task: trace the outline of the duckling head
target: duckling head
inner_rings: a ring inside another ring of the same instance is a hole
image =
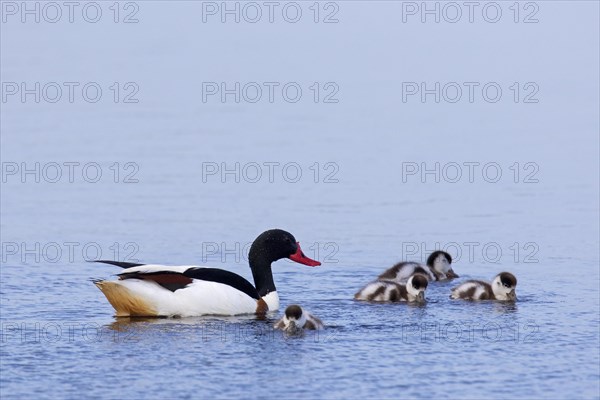
[[[285,331],[292,333],[302,330],[306,322],[306,318],[303,312],[303,309],[298,305],[290,305],[285,309],[284,323],[285,327],[284,328]]]
[[[492,283],[492,289],[496,298],[499,300],[507,300],[512,301],[517,300],[515,289],[516,289],[517,281],[516,277],[512,274],[508,272],[502,272],[495,277]]]
[[[443,274],[449,278],[455,278],[459,277],[453,270],[451,266],[452,258],[449,253],[439,250],[432,253],[427,260],[427,265],[439,273]]]
[[[411,301],[425,302],[425,291],[428,285],[428,280],[426,276],[421,274],[415,274],[408,278],[406,287],[410,302]]]

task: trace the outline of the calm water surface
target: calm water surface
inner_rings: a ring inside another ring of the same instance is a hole
[[[505,18],[498,23],[421,24],[419,19],[402,22],[402,2],[338,2],[338,24],[313,23],[310,3],[301,3],[306,18],[297,23],[219,23],[219,19],[202,22],[202,2],[138,2],[138,24],[113,23],[110,3],[101,3],[106,18],[99,22],[24,23],[10,18],[1,26],[2,82],[98,82],[105,94],[96,104],[80,99],[52,102],[11,97],[2,102],[1,283],[0,393],[3,398],[149,398],[527,398],[600,398],[598,147],[598,4],[594,2],[539,2],[538,24],[513,23],[510,4],[501,2]],[[245,257],[246,245],[264,230],[276,227],[292,232],[308,254],[324,263],[313,269],[281,260],[273,268],[282,306],[299,302],[327,324],[325,331],[290,338],[270,329],[279,312],[259,321],[254,317],[120,320],[90,279],[111,277],[119,268],[85,262],[95,258],[174,264],[211,265],[251,277]],[[423,260],[435,248],[446,248],[453,256],[457,282],[430,284],[425,305],[356,303],[351,299],[357,290],[400,259]],[[497,82],[504,90],[501,102],[402,101],[402,82]],[[304,89],[301,101],[204,101],[202,82],[296,82]],[[505,269],[518,277],[516,304],[456,302],[447,298],[454,284],[467,279],[489,279]],[[95,184],[78,168],[71,183],[64,163],[98,163],[103,177]],[[537,103],[513,102],[513,82],[538,84]],[[137,103],[114,102],[113,82],[137,84]],[[314,102],[313,82],[337,84],[336,103]],[[54,184],[41,170],[53,161],[63,166],[63,176]],[[403,175],[408,165],[435,169],[439,162],[439,175]],[[255,184],[255,164],[280,163],[271,183],[266,166]],[[33,168],[40,162],[40,183],[34,175],[8,174],[13,166]],[[499,179],[481,173],[486,163],[502,173]],[[479,163],[471,183],[464,163]],[[222,174],[223,163],[229,170],[240,164],[239,176]],[[461,166],[461,179],[451,184],[455,164]],[[295,163],[285,176],[280,171],[286,163]]]

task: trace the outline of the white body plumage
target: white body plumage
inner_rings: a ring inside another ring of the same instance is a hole
[[[172,316],[185,317],[207,315],[237,315],[255,313],[257,309],[257,300],[231,286],[221,283],[209,281],[194,279],[186,287],[173,291],[167,290],[159,284],[152,280],[130,279],[115,281],[104,281],[96,283],[117,311],[117,316],[128,316],[132,315],[161,316]],[[160,272],[174,272],[181,273],[196,266],[180,266],[144,265],[123,270],[121,274],[134,273],[150,274]],[[279,297],[275,290],[262,297],[268,307],[268,311],[276,311],[279,307]]]

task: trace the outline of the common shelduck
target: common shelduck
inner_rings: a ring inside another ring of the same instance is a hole
[[[303,329],[312,330],[318,330],[323,329],[323,325],[322,321],[298,305],[289,305],[286,309],[283,317],[273,325],[275,329],[280,329],[288,333],[297,333]]]
[[[450,298],[455,299],[478,300],[489,300],[512,301],[516,301],[516,291],[517,280],[514,275],[508,272],[502,272],[495,277],[491,284],[483,281],[473,280],[467,281],[452,289]]]
[[[425,291],[428,285],[428,280],[426,276],[421,274],[414,274],[408,278],[407,283],[400,283],[395,281],[385,280],[377,280],[366,285],[365,287],[355,294],[354,298],[358,300],[378,302],[398,302],[402,301],[413,302],[421,302],[425,301]]]
[[[412,274],[419,273],[425,275],[429,281],[437,281],[454,279],[459,277],[453,270],[451,266],[452,258],[447,252],[437,250],[430,254],[425,265],[414,262],[401,262],[388,269],[378,277],[379,279],[392,280],[398,282],[405,282]]]
[[[192,266],[169,266],[150,264],[137,264],[102,260],[98,261],[126,268],[119,275],[119,281],[95,281],[96,286],[100,289],[114,308],[118,317],[130,316],[177,316],[181,317],[207,315],[234,315],[255,313],[260,315],[279,309],[279,299],[273,279],[271,263],[283,258],[288,258],[296,262],[310,266],[317,266],[321,263],[305,256],[299,244],[291,233],[278,229],[273,229],[260,234],[253,243],[249,252],[249,262],[255,285],[235,273],[220,269]]]

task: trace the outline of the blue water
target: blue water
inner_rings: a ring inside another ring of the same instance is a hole
[[[459,22],[448,22],[455,14],[440,2],[440,23],[411,12],[422,2],[320,2],[317,24],[313,2],[298,2],[303,14],[297,23],[286,22],[277,9],[270,24],[265,7],[260,22],[246,22],[255,15],[240,2],[240,23],[221,22],[220,3],[146,1],[120,5],[116,20],[113,2],[99,2],[101,20],[87,23],[78,7],[70,24],[66,8],[57,23],[47,22],[56,15],[40,3],[40,23],[30,15],[21,23],[21,3],[2,2],[1,49],[1,267],[0,395],[4,398],[74,398],[82,395],[98,398],[318,398],[600,398],[599,197],[599,55],[598,2],[521,2],[516,24],[513,2],[498,2],[502,12],[499,22],[486,22],[477,7],[472,24],[464,7]],[[113,318],[112,308],[90,279],[111,278],[119,268],[86,262],[98,258],[159,263],[211,265],[251,277],[246,258],[247,246],[262,231],[276,227],[293,232],[308,256],[322,260],[323,266],[312,268],[281,260],[273,268],[282,307],[298,302],[326,322],[326,330],[291,338],[270,329],[279,312],[262,321],[252,317],[127,320]],[[357,290],[400,259],[425,260],[430,251],[441,247],[453,254],[458,281],[429,285],[426,305],[357,303],[351,299]],[[488,280],[505,269],[518,276],[517,304],[459,302],[448,299],[451,287],[469,278]],[[423,81],[434,94],[407,94]],[[220,96],[221,82],[238,93]],[[492,103],[494,87],[501,87],[502,97]],[[297,102],[289,102],[298,86],[303,92]],[[468,84],[477,88],[472,103],[468,97]],[[484,99],[480,88],[493,81]],[[268,99],[269,85],[275,88],[273,102]],[[259,85],[263,97],[252,103]],[[456,85],[463,95],[454,103]],[[56,103],[56,85],[63,91]],[[68,84],[75,88],[70,102]],[[103,90],[97,102],[94,89]]]

